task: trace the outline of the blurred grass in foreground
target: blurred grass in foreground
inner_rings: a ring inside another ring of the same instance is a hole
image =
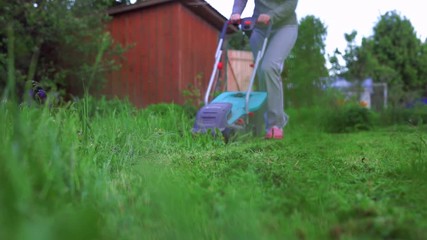
[[[83,139],[82,103],[75,103],[62,108],[28,107],[4,103],[0,104],[0,239],[267,239],[426,239],[427,221],[427,210],[424,203],[427,196],[426,187],[427,155],[425,127],[401,125],[353,133],[327,134],[315,123],[322,110],[290,110],[291,119],[284,141],[266,141],[261,138],[240,138],[229,144],[207,136],[193,136],[190,131],[195,117],[180,106],[169,104],[154,105],[139,111],[126,102],[87,99],[88,140]]]

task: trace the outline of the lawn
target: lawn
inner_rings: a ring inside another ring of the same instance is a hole
[[[427,130],[426,126],[405,124],[373,128],[368,131],[330,134],[317,127],[315,114],[308,120],[295,109],[289,111],[291,118],[284,140],[278,141],[240,135],[227,145],[219,138],[191,134],[194,116],[180,106],[160,104],[139,111],[128,104],[117,101],[89,102],[84,109],[79,102],[61,108],[15,107],[6,103],[0,104],[0,239],[254,239],[427,239]]]

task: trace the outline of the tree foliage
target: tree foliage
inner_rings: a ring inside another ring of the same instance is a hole
[[[249,38],[250,37],[246,34],[242,32],[238,32],[227,36],[227,37],[228,48],[230,49],[237,50],[250,51]]]
[[[132,1],[130,0],[112,0],[112,5],[115,6],[122,5],[126,5],[135,4],[139,2],[150,1],[148,0],[134,0],[132,4]]]
[[[356,46],[354,42],[357,32],[345,35],[348,45],[346,51],[342,56],[345,62],[345,66],[340,74],[350,80],[355,81],[363,79],[367,77],[371,77],[377,82],[387,83],[389,87],[392,99],[395,104],[398,102],[420,94],[426,95],[427,80],[426,67],[427,67],[426,44],[421,42],[417,37],[411,22],[394,11],[392,11],[380,16],[379,20],[373,28],[373,35],[364,39],[363,37],[361,46]],[[337,56],[330,59],[332,65],[336,64]]]
[[[45,0],[18,0],[14,1],[0,0],[0,86],[5,88],[6,80],[4,73],[7,55],[5,46],[8,40],[6,35],[4,26],[12,24],[15,35],[14,53],[15,57],[15,73],[17,85],[22,90],[26,81],[33,80],[39,81],[45,86],[65,90],[72,90],[78,94],[84,81],[86,85],[99,86],[103,81],[105,72],[116,65],[112,58],[120,52],[120,46],[113,48],[113,41],[105,29],[106,24],[109,20],[106,9],[113,3],[109,0],[57,0],[53,1]],[[102,64],[94,68],[95,59],[101,47],[108,44],[108,49]],[[92,75],[93,82],[89,82]]]
[[[388,66],[389,68],[394,70],[397,73],[385,80],[391,84],[403,84],[404,90],[413,90],[418,88],[423,83],[419,77],[418,63],[420,59],[419,56],[421,49],[421,42],[416,36],[416,34],[409,20],[401,17],[396,12],[389,12],[382,16],[379,22],[374,28],[374,35],[372,39],[372,51],[373,55],[377,60],[380,65]]]
[[[295,106],[305,106],[314,104],[321,93],[321,89],[323,84],[323,80],[328,77],[328,71],[325,65],[326,61],[325,56],[325,45],[324,41],[327,34],[327,30],[323,23],[319,19],[314,16],[309,15],[301,19],[299,27],[298,38],[289,58],[285,61],[285,71],[283,72],[283,76],[285,91],[287,98],[287,104]]]

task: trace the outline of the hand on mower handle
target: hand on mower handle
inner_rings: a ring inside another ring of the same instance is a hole
[[[233,24],[239,24],[241,19],[241,14],[235,13],[236,14],[232,14],[230,18],[230,22]]]
[[[262,23],[266,25],[269,25],[271,22],[271,17],[267,14],[260,14],[256,22],[258,23]],[[242,19],[241,18],[241,14],[235,13],[230,16],[229,22],[232,24],[240,24]]]
[[[269,25],[270,23],[271,17],[267,14],[260,14],[257,20],[258,23],[262,23],[266,25]]]

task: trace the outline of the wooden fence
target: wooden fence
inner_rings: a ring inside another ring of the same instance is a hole
[[[249,83],[253,70],[252,63],[253,65],[253,55],[251,51],[227,50],[228,54],[227,75],[227,91],[246,91],[248,87]]]

